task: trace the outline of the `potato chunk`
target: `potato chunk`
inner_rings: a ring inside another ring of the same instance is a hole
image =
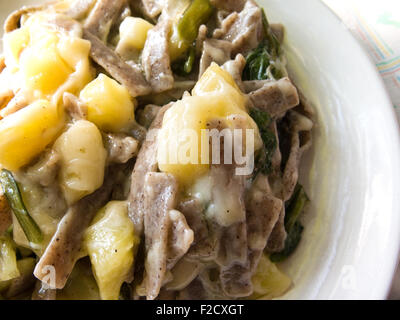
[[[134,111],[135,110],[134,101],[129,94],[127,89],[114,80],[103,74],[100,74],[97,78],[87,85],[81,92],[80,97],[83,102],[85,102],[88,108],[88,120],[96,124],[102,131],[109,132],[119,132],[130,125],[135,120]]]
[[[84,245],[90,257],[94,274],[103,300],[117,300],[119,296],[121,286],[123,282],[131,279],[134,257],[139,241],[134,231],[134,226],[128,215],[128,209],[127,202],[115,201],[109,203],[102,209],[98,213],[90,226],[85,233],[84,241]]]
[[[147,37],[147,32],[155,26],[141,18],[133,17],[126,17],[120,26],[120,41],[118,45],[120,47],[129,48],[133,48],[139,50],[143,50]]]
[[[30,39],[29,32],[25,28],[21,28],[13,31],[4,35],[3,40],[3,44],[5,56],[5,61],[6,65],[14,71],[14,70],[18,68],[20,55],[24,49],[28,46]]]
[[[261,259],[258,266],[255,274],[252,279],[254,290],[254,298],[271,299],[279,297],[286,293],[292,284],[292,280],[282,272],[278,268],[275,264],[270,261],[268,256],[264,254]]]
[[[46,100],[39,100],[0,121],[0,166],[12,171],[16,171],[23,166],[28,164],[31,160],[40,154],[47,146],[53,142],[65,123],[64,113],[62,109],[52,104]]]
[[[197,83],[192,91],[192,96],[207,96],[211,93],[217,94],[221,94],[233,104],[232,108],[233,107],[239,108],[246,111],[246,97],[240,90],[232,76],[228,72],[224,70],[215,63],[212,63],[210,67],[206,70]]]
[[[21,27],[5,35],[3,41],[5,56],[5,63],[10,71],[21,79],[20,88],[35,98],[46,98],[56,104],[60,102],[64,92],[70,92],[77,95],[83,87],[92,80],[94,76],[89,60],[90,42],[80,38],[78,24],[64,15],[54,15],[38,12],[29,16],[24,22]]]
[[[72,204],[101,187],[103,183],[107,153],[104,147],[101,134],[97,127],[91,122],[84,120],[80,120],[74,124],[63,134],[56,141],[54,148],[59,154],[61,158],[61,168],[59,177],[61,186],[68,204]]]
[[[73,73],[73,69],[63,60],[58,52],[57,47],[58,38],[56,36],[49,34],[51,35],[45,35],[43,39],[35,43],[32,43],[29,47],[25,49],[21,55],[20,60],[21,69],[24,76],[26,87],[33,90],[37,90],[46,95],[54,93],[68,78]]]

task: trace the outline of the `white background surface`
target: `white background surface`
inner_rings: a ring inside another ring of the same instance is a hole
[[[400,120],[400,1],[396,0],[383,0],[379,1],[371,0],[323,0],[340,18],[346,25],[367,52],[383,78],[399,120]],[[391,299],[400,299],[400,268],[394,279],[393,288],[390,295]]]

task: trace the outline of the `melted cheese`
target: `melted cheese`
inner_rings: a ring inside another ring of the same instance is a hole
[[[61,37],[57,46],[57,49],[62,59],[71,67],[73,71],[66,80],[56,92],[53,97],[53,102],[61,100],[64,92],[69,92],[77,95],[88,83],[94,79],[94,72],[91,67],[89,59],[89,54],[91,45],[89,41],[74,37]]]
[[[88,111],[88,120],[94,123],[102,130],[106,132],[118,132],[126,128],[135,121],[134,111],[135,107],[134,103],[127,89],[114,80],[103,74],[100,74],[99,76],[85,87],[80,94],[80,98],[87,105]]]

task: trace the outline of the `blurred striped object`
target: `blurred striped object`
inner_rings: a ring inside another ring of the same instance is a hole
[[[323,0],[342,20],[366,49],[372,58],[384,80],[400,120],[400,0]]]
[[[400,0],[323,0],[342,20],[368,52],[383,78],[400,121]],[[392,288],[388,298],[393,299],[400,300],[400,267],[394,278]]]

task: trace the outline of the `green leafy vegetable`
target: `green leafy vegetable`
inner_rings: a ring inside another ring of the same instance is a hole
[[[299,216],[303,211],[305,206],[309,200],[307,195],[304,189],[301,185],[297,185],[293,196],[288,202],[286,206],[285,227],[287,233],[287,237],[285,243],[285,247],[283,251],[278,253],[272,254],[270,258],[272,262],[280,262],[284,260],[290,256],[294,252],[298,245],[301,239],[302,233],[304,229],[302,225],[299,221]]]
[[[303,187],[299,184],[298,184],[295,189],[294,193],[292,197],[288,202],[286,206],[287,213],[285,217],[285,227],[289,230],[295,225],[306,204],[308,203],[309,199]]]
[[[9,203],[11,208],[26,236],[28,240],[32,243],[36,244],[40,244],[43,239],[43,235],[40,229],[36,223],[29,214],[24,204],[19,187],[13,176],[11,172],[5,169],[3,169],[0,174],[0,183],[3,189],[5,195]]]
[[[256,159],[256,170],[255,174],[260,172],[266,175],[270,173],[271,169],[271,165],[272,157],[277,147],[277,141],[274,133],[269,128],[272,122],[271,118],[267,112],[254,108],[252,108],[249,113],[257,125],[259,129],[261,137],[263,141],[263,147]]]
[[[275,59],[271,56],[268,50],[268,42],[264,40],[260,45],[247,56],[245,68],[243,72],[243,80],[266,80],[270,79],[275,80],[282,79],[283,73],[278,66]]]
[[[278,40],[274,34],[271,29],[267,18],[264,9],[262,9],[262,18],[264,29],[264,35],[266,42],[267,49],[271,56],[271,57],[275,59],[279,57],[282,53],[281,46]]]
[[[249,53],[246,60],[246,65],[243,74],[243,80],[266,80],[270,79],[277,80],[283,77],[283,73],[281,69],[280,64],[278,61],[282,53],[281,47],[279,41],[272,32],[265,14],[264,9],[263,12],[264,39],[255,50]]]
[[[179,35],[184,41],[188,43],[192,43],[196,40],[198,33],[199,27],[207,22],[213,13],[214,9],[209,0],[194,0],[183,15],[179,21],[177,26]]]

